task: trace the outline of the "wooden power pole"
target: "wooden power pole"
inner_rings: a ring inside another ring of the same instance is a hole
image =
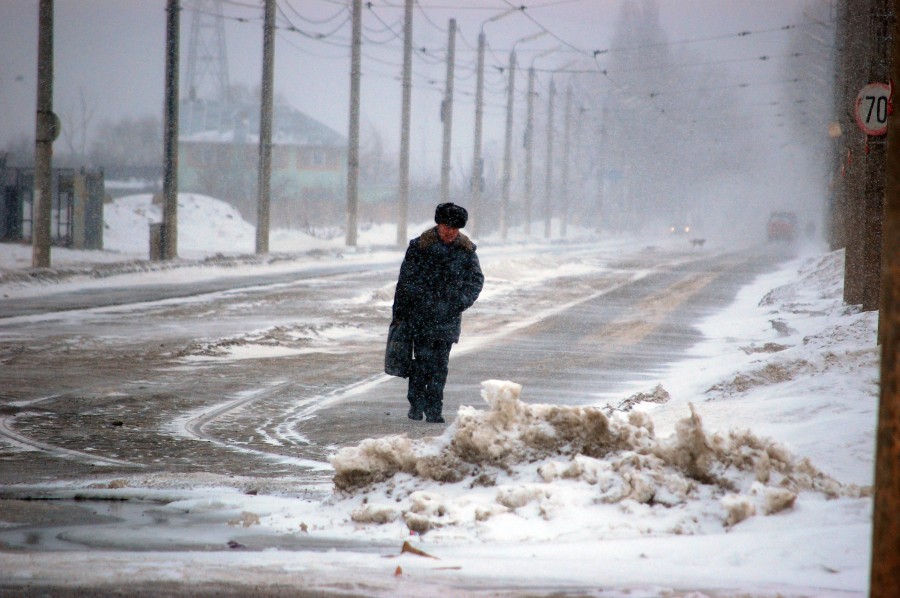
[[[887,598],[895,596],[900,585],[900,360],[897,353],[900,348],[900,246],[897,242],[900,237],[900,112],[895,108],[888,118],[885,177],[883,247],[883,274],[879,325],[882,339],[880,395],[876,443],[872,557],[871,563],[870,594],[873,598]],[[890,81],[900,82],[900,31],[896,17],[889,31],[891,35]],[[892,0],[886,8],[893,8],[893,15],[900,14],[900,0]]]

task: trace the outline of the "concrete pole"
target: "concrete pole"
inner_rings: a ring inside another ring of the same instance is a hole
[[[256,242],[256,254],[266,254],[269,250],[270,198],[272,140],[274,51],[275,13],[275,0],[265,0],[264,17],[263,64],[262,77],[259,152]]]
[[[548,239],[551,237],[552,213],[553,171],[554,101],[556,92],[554,79],[551,78],[549,88],[548,109],[546,167],[545,184],[544,211],[545,222],[544,237]]]
[[[900,344],[900,246],[896,241],[900,236],[900,112],[894,110],[888,117],[885,188],[883,281],[879,324],[882,333],[880,397],[876,441],[872,554],[871,561],[870,594],[871,598],[889,598],[895,595],[900,584],[900,470],[900,360],[897,355]],[[900,81],[900,26],[895,18],[892,27],[890,81]],[[892,0],[893,14],[900,15],[900,0]]]
[[[603,225],[604,209],[606,166],[607,162],[605,158],[604,144],[606,139],[606,120],[608,116],[608,105],[604,101],[600,123],[594,123],[594,130],[597,131],[596,138],[592,145],[596,149],[593,153],[594,166],[597,172],[596,179],[597,184],[594,214],[595,218],[594,224],[598,233],[600,233]]]
[[[585,199],[585,185],[584,150],[583,137],[585,130],[585,114],[587,110],[582,106],[573,107],[575,111],[572,133],[573,138],[572,143],[573,152],[572,163],[574,170],[574,191],[570,192],[570,197],[575,199],[570,208],[570,213],[573,212],[579,215],[578,221],[582,221],[584,215]]]
[[[445,96],[442,107],[443,132],[440,200],[442,204],[450,201],[450,155],[452,144],[452,122],[455,55],[455,42],[457,25],[455,19],[450,19],[449,24],[447,61],[446,73]]]
[[[40,0],[39,7],[38,56],[37,77],[35,167],[32,209],[32,266],[36,268],[50,268],[51,225],[52,215],[52,144],[58,133],[57,121],[53,112],[53,25],[54,7],[53,0]]]
[[[163,164],[163,212],[162,255],[164,259],[174,259],[178,257],[177,241],[178,237],[177,214],[178,206],[178,127],[179,108],[178,104],[179,90],[179,36],[180,0],[167,0],[167,11],[165,79],[164,151]]]
[[[525,142],[526,158],[525,162],[524,203],[524,232],[526,236],[530,236],[531,232],[532,209],[533,199],[533,164],[534,142],[534,98],[535,70],[533,66],[528,71],[527,110],[525,136]]]
[[[561,218],[561,237],[565,238],[567,234],[567,229],[569,213],[569,183],[571,147],[571,108],[573,91],[571,85],[568,85],[566,93],[566,102],[564,110],[564,131],[563,154],[563,168],[561,186],[562,213]]]
[[[411,81],[413,12],[413,0],[405,0],[404,39],[404,55],[402,71],[402,103],[399,176],[398,210],[397,231],[397,246],[405,246],[408,240],[408,217],[409,195],[411,97],[412,85]]]
[[[361,46],[362,0],[353,0],[352,11],[351,87],[350,100],[350,119],[348,132],[347,213],[346,246],[357,246],[358,222],[359,147],[360,111]]]
[[[504,241],[507,237],[508,230],[512,159],[512,136],[515,88],[516,54],[514,50],[510,52],[508,71],[508,81],[505,136],[504,155],[504,162],[500,221],[501,227],[501,237]]]
[[[469,226],[473,235],[477,237],[481,217],[480,208],[482,191],[483,169],[482,144],[483,124],[484,80],[484,57],[486,41],[486,37],[483,31],[479,33],[478,42],[476,77],[475,120],[473,158],[472,176],[470,188],[471,198]]]

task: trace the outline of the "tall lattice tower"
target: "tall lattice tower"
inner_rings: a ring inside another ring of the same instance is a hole
[[[229,81],[224,22],[221,0],[192,0],[193,10],[188,50],[186,95],[190,101],[204,100],[224,105],[229,100]]]

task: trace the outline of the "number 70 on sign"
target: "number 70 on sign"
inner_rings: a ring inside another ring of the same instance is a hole
[[[877,136],[886,134],[888,117],[892,109],[891,87],[883,83],[870,83],[862,88],[857,96],[855,104],[855,115],[856,121],[861,130],[868,135]]]

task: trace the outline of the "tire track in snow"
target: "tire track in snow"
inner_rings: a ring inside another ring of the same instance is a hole
[[[261,450],[218,438],[206,430],[215,422],[231,415],[271,396],[290,382],[284,381],[271,385],[267,388],[248,391],[233,399],[211,407],[206,407],[187,414],[172,423],[176,434],[198,441],[211,443],[224,449],[269,460],[315,470],[329,471],[333,468],[329,463],[312,459],[293,457],[284,453]],[[283,440],[290,446],[301,444],[310,444],[308,440],[297,432],[295,424],[312,418],[318,410],[334,405],[346,399],[366,391],[390,379],[387,374],[378,374],[333,390],[326,394],[319,394],[301,399],[284,412],[272,431],[266,434],[267,439]]]
[[[289,383],[285,381],[271,384],[268,388],[256,389],[242,393],[238,397],[211,407],[206,407],[189,413],[174,422],[175,433],[198,441],[210,443],[225,449],[285,464],[289,464],[309,469],[320,470],[331,470],[330,464],[310,459],[297,458],[281,453],[260,450],[217,438],[205,430],[214,422],[245,408],[253,403],[266,399]]]
[[[41,442],[17,432],[13,425],[18,416],[28,414],[24,412],[16,415],[5,416],[0,419],[0,436],[11,445],[26,450],[34,450],[45,453],[50,456],[85,462],[92,465],[143,468],[145,465],[93,454],[87,452],[74,450]]]

